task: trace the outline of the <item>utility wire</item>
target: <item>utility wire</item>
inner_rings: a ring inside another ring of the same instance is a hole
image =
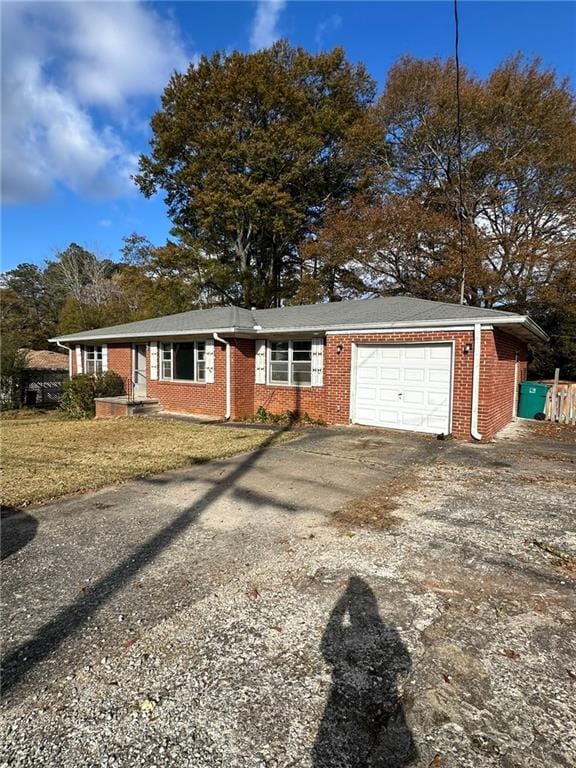
[[[455,45],[456,90],[456,113],[457,135],[457,161],[458,183],[458,211],[459,233],[460,269],[460,304],[465,304],[465,292],[466,270],[464,254],[464,233],[463,214],[464,208],[462,184],[462,134],[461,115],[460,82],[459,43],[459,31],[458,0],[454,0]]]

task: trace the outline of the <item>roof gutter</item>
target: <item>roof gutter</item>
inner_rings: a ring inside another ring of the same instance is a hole
[[[225,345],[226,349],[226,373],[225,377],[226,399],[226,403],[225,420],[228,421],[231,416],[231,349],[230,342],[222,338],[215,332],[213,332],[213,339]]]
[[[480,375],[481,347],[481,324],[477,322],[474,326],[473,357],[472,387],[471,424],[471,435],[474,440],[480,441],[482,437],[478,430],[479,391]]]
[[[148,331],[125,333],[104,333],[97,335],[71,335],[49,338],[48,341],[53,342],[57,344],[61,341],[73,343],[87,343],[97,341],[105,341],[114,339],[123,340],[150,339],[180,336],[205,336],[206,334],[223,333],[252,332],[253,328],[243,328],[231,327],[216,329],[211,328],[177,331]]]

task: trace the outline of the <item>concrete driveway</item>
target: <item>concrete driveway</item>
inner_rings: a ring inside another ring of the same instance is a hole
[[[576,447],[572,435],[520,427],[494,444],[478,446],[439,442],[430,438],[357,428],[312,430],[296,441],[275,447],[274,441],[255,453],[173,472],[13,514],[4,521],[4,714],[3,765],[26,766],[381,766],[573,766],[575,742],[574,524]]]

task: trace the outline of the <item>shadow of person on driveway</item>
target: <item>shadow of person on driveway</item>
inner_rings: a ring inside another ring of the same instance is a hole
[[[315,768],[400,768],[411,765],[419,756],[404,715],[403,707],[398,690],[398,679],[406,677],[411,667],[410,657],[396,630],[382,621],[374,593],[365,581],[357,577],[351,577],[345,590],[332,611],[321,642],[321,652],[332,668],[332,684],[313,750],[313,764]]]
[[[25,512],[12,507],[2,507],[0,515],[1,521],[0,541],[1,557],[1,561],[22,549],[33,540],[37,532],[38,524],[36,518]]]

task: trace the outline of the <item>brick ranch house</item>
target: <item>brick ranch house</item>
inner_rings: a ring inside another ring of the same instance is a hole
[[[527,341],[546,340],[546,334],[527,316],[505,312],[397,296],[374,299],[260,310],[227,307],[193,311],[58,337],[52,340],[69,350],[70,373],[113,370],[123,377],[128,395],[157,401],[163,410],[232,419],[252,416],[260,406],[273,414],[291,410],[331,424],[357,424],[439,434],[451,434],[460,439],[489,439],[515,417],[518,384],[527,376]],[[126,413],[126,405],[98,403],[98,416]]]

